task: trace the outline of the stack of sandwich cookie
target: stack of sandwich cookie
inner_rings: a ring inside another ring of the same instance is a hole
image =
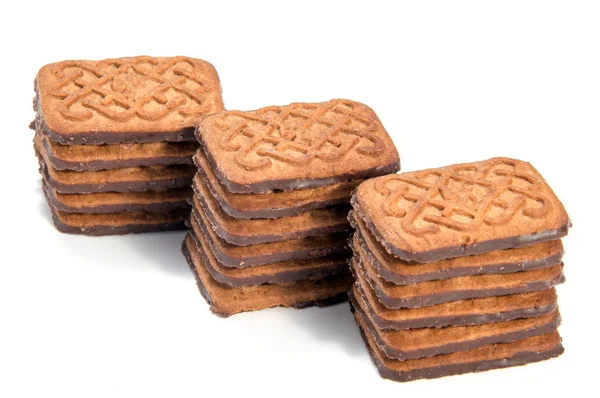
[[[79,234],[102,235],[146,232],[181,228],[189,213],[190,184],[196,171],[192,158],[198,147],[193,130],[203,116],[223,110],[219,78],[213,66],[202,60],[184,57],[162,58],[134,57],[96,61],[66,61],[44,66],[36,77],[34,107],[37,116],[31,126],[36,131],[34,145],[43,178],[43,189],[52,211],[54,223],[60,231]]]
[[[350,266],[356,281],[349,293],[352,310],[373,360],[383,377],[399,381],[436,377],[525,364],[557,356],[564,352],[557,329],[560,319],[554,286],[563,282],[563,248],[560,238],[566,235],[570,222],[564,207],[540,174],[529,163],[505,158],[495,158],[485,161],[380,177],[363,182],[353,196],[349,218],[355,230],[350,242],[354,253]]]
[[[183,244],[182,250],[196,276],[199,289],[215,313],[225,316],[241,312],[279,306],[301,307],[334,303],[344,300],[351,280],[347,265],[349,254],[347,240],[351,229],[347,219],[351,194],[362,179],[398,171],[399,157],[391,139],[374,112],[365,105],[347,100],[334,100],[323,103],[298,103],[285,106],[269,107],[247,112],[228,111],[203,118],[196,132],[201,147],[194,158],[198,171],[193,182],[192,214],[189,223],[190,231]]]

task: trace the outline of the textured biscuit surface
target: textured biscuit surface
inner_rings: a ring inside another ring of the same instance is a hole
[[[203,151],[199,150],[194,157],[194,161],[199,170],[198,174],[195,178],[195,184],[199,184],[203,180],[223,210],[234,218],[275,218],[295,215],[308,211],[345,203],[349,203],[352,191],[356,188],[360,181],[341,182],[321,187],[310,188],[290,191],[283,191],[271,192],[258,195],[254,194],[243,194],[229,192],[216,176],[206,158]]]
[[[217,175],[230,192],[260,193],[278,189],[291,190],[326,185],[338,182],[380,175],[399,169],[399,158],[398,153],[390,137],[373,111],[365,105],[347,100],[333,100],[323,103],[296,103],[285,106],[274,106],[246,112],[228,111],[204,118],[197,129],[197,137]]]
[[[538,242],[558,239],[566,234],[569,223],[569,218],[562,204],[543,178],[529,163],[507,158],[494,158],[485,161],[454,165],[440,168],[385,176],[365,181],[359,186],[353,199],[353,204],[370,229],[389,252],[408,261],[428,262],[500,249],[520,247]]]
[[[561,339],[557,331],[516,341],[509,343],[493,344],[464,351],[430,357],[402,361],[387,357],[377,346],[373,338],[368,332],[363,320],[355,313],[355,317],[372,358],[382,377],[397,381],[408,381],[426,378],[434,378],[471,372],[477,372],[513,366],[518,366],[559,356],[564,350],[561,343]]]
[[[141,56],[135,57],[91,61],[81,60],[60,62],[44,66],[38,73],[36,83],[38,110],[43,116],[45,126],[54,140],[67,143],[103,143],[98,134],[110,133],[116,136],[115,142],[125,142],[135,134],[139,133],[138,140],[145,141],[144,133],[155,132],[164,133],[166,139],[178,141],[177,134],[196,125],[203,116],[223,110],[220,82],[214,67],[206,61],[185,57],[154,57]]]
[[[200,254],[187,238],[183,243],[182,251],[196,277],[199,290],[211,307],[211,311],[223,316],[229,316],[240,312],[258,310],[278,306],[303,308],[310,305],[325,305],[339,302],[345,299],[347,289],[351,282],[350,273],[344,273],[328,276],[320,279],[310,280],[304,280],[292,283],[274,284],[266,284],[254,286],[234,287],[219,283],[213,278],[207,270]]]
[[[353,239],[355,247],[360,248],[361,252],[382,278],[392,283],[402,285],[469,275],[509,273],[545,267],[560,264],[563,253],[563,247],[560,240],[550,241],[515,249],[498,250],[478,255],[454,258],[440,261],[420,264],[407,262],[386,252],[360,218],[348,217],[357,229]]]

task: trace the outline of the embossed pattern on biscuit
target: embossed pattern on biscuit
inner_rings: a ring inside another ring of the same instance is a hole
[[[274,242],[278,242],[314,236],[326,235],[349,230],[350,226],[347,219],[348,205],[342,205],[314,210],[291,216],[269,219],[241,219],[230,216],[222,210],[217,201],[212,195],[203,181],[198,184],[193,184],[194,195],[192,201],[193,207],[202,207],[214,232],[223,239],[229,243],[240,246],[246,246]]]
[[[38,72],[36,87],[39,97],[39,107],[46,127],[54,134],[75,136],[98,132],[173,132],[194,126],[203,116],[223,110],[220,82],[214,67],[206,61],[187,57],[176,57],[166,58],[141,56],[97,61],[66,61],[47,65]]]
[[[557,239],[565,235],[570,224],[568,216],[562,204],[543,178],[529,163],[507,158],[495,158],[484,161],[379,177],[360,184],[352,203],[369,228],[389,252],[408,261],[427,262],[502,249],[521,247],[535,243]]]
[[[318,236],[312,236],[299,239],[245,246],[234,245],[227,242],[216,234],[212,228],[210,222],[201,206],[193,206],[190,221],[190,225],[197,225],[203,232],[214,255],[224,267],[242,268],[279,262],[298,260],[312,259],[337,254],[348,254],[349,250],[347,246],[347,233],[343,232],[334,234]]]
[[[246,112],[230,111],[209,116],[202,120],[197,131],[197,138],[204,146],[204,150],[217,175],[230,191],[259,193],[275,189],[298,189],[331,184],[340,181],[381,175],[399,169],[399,156],[394,144],[375,113],[367,106],[353,101],[337,99],[322,103],[295,103],[285,106],[274,106]]]

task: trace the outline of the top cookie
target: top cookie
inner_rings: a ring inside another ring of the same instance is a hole
[[[391,139],[373,110],[365,105],[348,100],[337,99],[321,103],[295,103],[285,106],[272,106],[253,111],[229,111],[204,118],[196,131],[196,135],[219,179],[232,193],[262,193],[278,189],[285,190],[302,189],[390,173],[399,170],[399,155]]]
[[[557,239],[565,235],[570,224],[568,216],[562,204],[536,169],[528,163],[508,158],[494,158],[485,161],[454,165],[440,168],[385,176],[363,182],[357,189],[352,201],[357,212],[387,251],[407,261],[428,262],[503,249],[521,247],[539,242]]]
[[[39,126],[52,140],[69,144],[97,144],[123,142],[179,141],[193,140],[193,130],[203,116],[223,110],[220,82],[215,68],[206,61],[185,57],[160,58],[140,56],[96,61],[67,61],[46,65],[38,73],[36,80],[36,108],[41,117],[37,122]]]

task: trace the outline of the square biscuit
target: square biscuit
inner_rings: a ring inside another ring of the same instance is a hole
[[[41,127],[52,140],[67,144],[98,144],[122,142],[188,141],[193,139],[193,129],[203,116],[223,110],[220,82],[215,68],[207,61],[186,57],[157,57],[140,56],[96,61],[80,60],[66,61],[50,64],[41,68],[36,78],[36,95],[35,106],[40,116]]]
[[[373,110],[364,104],[348,100],[337,99],[321,103],[295,103],[284,106],[271,106],[252,111],[229,111],[209,116],[202,120],[195,133],[216,175],[231,193],[263,193],[275,190],[290,190],[310,188],[386,174],[399,170],[399,155],[390,137]]]
[[[379,177],[363,182],[358,188],[352,199],[352,204],[367,226],[388,252],[404,260],[424,263],[504,249],[522,247],[545,241],[555,240],[566,235],[570,224],[569,218],[562,204],[545,180],[533,166],[523,161],[505,158],[494,158],[483,161]]]

